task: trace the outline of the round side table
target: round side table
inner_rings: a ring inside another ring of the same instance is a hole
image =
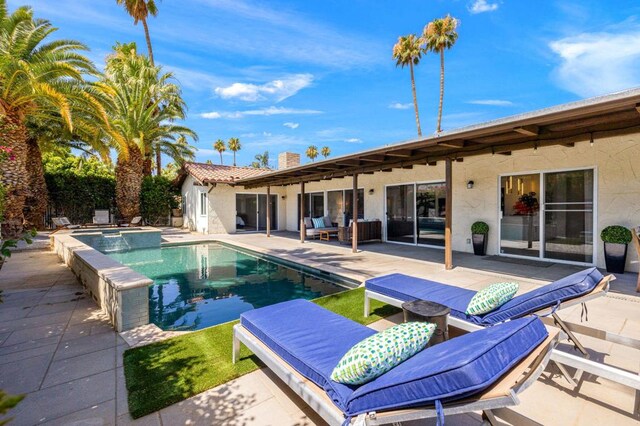
[[[435,302],[419,300],[406,302],[401,305],[404,313],[404,321],[407,322],[413,321],[435,323],[436,329],[427,346],[432,346],[449,339],[448,326],[448,317],[450,312],[450,308]]]

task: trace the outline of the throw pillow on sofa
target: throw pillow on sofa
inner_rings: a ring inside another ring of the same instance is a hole
[[[321,217],[317,218],[313,218],[312,220],[314,228],[318,229],[319,228],[323,228],[325,227],[324,223],[324,219]]]

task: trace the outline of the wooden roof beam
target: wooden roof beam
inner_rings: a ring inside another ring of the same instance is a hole
[[[336,165],[347,166],[357,166],[361,163],[360,162],[358,159],[343,159],[345,160],[340,160],[335,162]]]
[[[440,142],[440,141],[437,142],[437,146],[441,146],[451,148],[464,148],[465,146],[465,141],[463,140],[454,140],[450,141],[444,141]]]
[[[539,134],[540,130],[538,126],[536,125],[527,125],[529,126],[525,126],[514,128],[513,130],[518,133],[528,136],[536,136]]]
[[[385,161],[385,155],[372,155],[370,156],[365,156],[358,158],[362,161],[367,162],[376,162],[376,163]]]
[[[385,152],[385,155],[391,157],[401,157],[405,158],[410,157],[413,155],[413,151],[408,149],[404,149],[406,150],[397,150]]]

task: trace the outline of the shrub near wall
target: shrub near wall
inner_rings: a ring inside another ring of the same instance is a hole
[[[146,224],[153,225],[167,225],[171,210],[179,207],[178,199],[180,192],[166,176],[148,176],[143,179],[141,194],[141,212]]]
[[[115,202],[115,176],[112,169],[101,161],[94,158],[87,159],[71,155],[44,155],[45,177],[50,200],[50,205],[55,215],[64,215],[73,223],[86,223],[91,222],[96,209],[105,209],[114,210]]]

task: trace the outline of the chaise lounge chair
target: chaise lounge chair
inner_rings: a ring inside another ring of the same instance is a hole
[[[429,300],[450,307],[449,325],[465,331],[473,332],[508,321],[532,315],[539,316],[545,324],[559,327],[584,358],[559,350],[553,350],[551,358],[558,366],[566,378],[573,386],[578,386],[563,366],[570,366],[577,369],[575,379],[579,379],[583,371],[635,388],[640,390],[640,375],[590,360],[587,350],[573,333],[580,334],[633,348],[640,349],[640,340],[635,339],[564,321],[558,316],[557,311],[580,304],[586,313],[585,302],[607,295],[611,281],[616,278],[612,275],[604,276],[594,267],[573,274],[549,284],[517,296],[498,308],[482,316],[471,316],[464,313],[475,291],[402,274],[393,274],[370,279],[365,282],[365,292],[364,311],[365,317],[369,315],[371,298],[399,307],[406,301],[415,300]]]
[[[63,216],[64,217],[55,217],[51,219],[53,223],[56,228],[51,234],[53,234],[63,229],[77,229],[81,228],[81,225],[77,224],[72,224],[69,220],[68,218]]]
[[[245,345],[299,395],[330,425],[378,425],[427,418],[438,418],[438,423],[442,423],[445,415],[481,411],[489,421],[504,414],[502,408],[518,405],[517,394],[525,389],[537,379],[547,364],[551,348],[557,343],[558,332],[549,332],[538,318],[530,317],[512,321],[474,333],[470,333],[425,349],[386,373],[367,383],[359,386],[344,385],[330,380],[332,370],[345,353],[358,342],[374,334],[374,330],[331,312],[309,301],[293,300],[243,313],[239,324],[234,326],[233,361],[238,359],[241,342]]]

